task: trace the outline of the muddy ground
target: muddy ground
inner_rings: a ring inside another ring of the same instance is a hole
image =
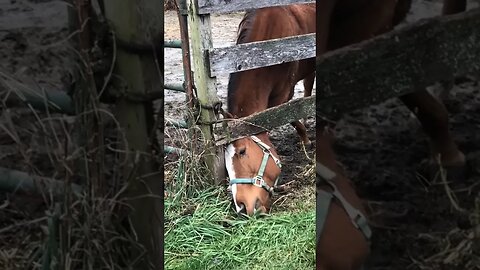
[[[452,112],[451,122],[452,130],[461,149],[466,153],[469,165],[467,180],[449,183],[449,187],[453,190],[459,205],[467,213],[459,213],[449,199],[445,190],[445,186],[440,178],[433,180],[423,178],[419,173],[423,171],[422,163],[428,156],[429,152],[427,138],[422,132],[416,119],[398,100],[392,100],[378,106],[351,113],[338,123],[336,129],[337,139],[335,147],[340,160],[344,165],[350,178],[355,182],[359,195],[369,201],[376,214],[374,218],[374,235],[372,245],[372,255],[368,269],[479,269],[480,265],[478,246],[467,246],[474,243],[470,235],[476,223],[470,220],[475,210],[474,199],[480,197],[480,171],[478,167],[480,160],[480,87],[477,81],[467,80],[456,85],[452,97],[447,101]],[[442,260],[456,262],[457,266],[453,264],[440,268]],[[459,252],[453,251],[458,247]],[[476,254],[472,254],[476,247]]]
[[[337,125],[337,153],[357,187],[360,195],[367,200],[378,202],[375,209],[384,211],[380,219],[375,219],[372,253],[368,269],[480,269],[478,258],[478,249],[469,238],[473,224],[466,214],[458,214],[447,197],[443,185],[437,182],[426,181],[416,175],[418,164],[429,155],[426,140],[417,122],[397,100],[391,100],[382,104],[348,114]],[[68,51],[62,43],[67,36],[65,6],[61,1],[17,0],[0,0],[0,67],[10,73],[25,76],[24,82],[35,83],[40,87],[63,88],[62,80],[68,67]],[[480,98],[478,81],[469,78],[458,81],[447,104],[451,111],[452,129],[461,148],[466,153],[471,165],[467,181],[460,183],[451,183],[451,188],[455,190],[460,206],[470,213],[474,210],[473,199],[479,194],[480,162]],[[4,131],[0,130],[0,166],[34,172],[47,176],[54,176],[56,163],[49,162],[35,123],[35,119],[28,109],[12,108],[9,112],[20,133],[22,148]],[[21,263],[26,262],[35,250],[32,246],[35,241],[40,241],[44,236],[37,223],[28,223],[14,229],[2,230],[0,250],[0,269],[24,269]],[[273,144],[277,146],[285,167],[284,180],[297,180],[295,187],[301,190],[312,183],[298,175],[308,161],[301,151],[297,136],[289,125],[272,131]],[[30,221],[45,214],[40,201],[0,192],[0,229],[18,222]],[[214,46],[224,46],[233,43],[241,13],[212,17]],[[165,82],[180,82],[182,78],[180,54],[171,49],[166,49]],[[439,14],[440,5],[436,2],[417,0],[407,20],[411,21]],[[166,91],[166,117],[178,117],[182,115],[183,95]],[[166,39],[179,37],[175,12],[166,12]],[[219,78],[219,97],[226,98],[227,75]],[[0,124],[5,124],[9,118],[5,107],[0,107]],[[398,218],[386,218],[392,213],[406,213]],[[296,97],[301,96],[303,90],[301,85],[296,88]],[[455,262],[442,267],[438,262]],[[173,137],[166,142],[176,143]],[[308,130],[313,137],[313,126]]]
[[[5,75],[15,77],[21,84],[25,84],[40,92],[42,88],[53,89],[63,89],[69,66],[69,51],[64,42],[68,35],[66,5],[60,1],[28,1],[0,0],[0,71],[2,80]],[[58,151],[64,147],[57,144],[49,145],[46,141],[50,142],[56,132],[60,140],[64,140],[62,129],[58,124],[67,119],[57,113],[49,117],[42,112],[35,116],[29,108],[11,108],[7,110],[3,105],[3,99],[7,93],[5,88],[0,85],[0,154],[0,167],[19,170],[47,177],[57,177],[62,180],[61,166],[58,161],[47,153]],[[46,234],[42,229],[46,224],[44,217],[48,208],[44,203],[44,199],[15,194],[0,192],[0,269],[35,269],[33,262],[39,260],[38,253],[43,247]],[[53,120],[51,127],[45,119],[53,117],[65,118],[61,121]],[[43,119],[46,129],[42,129],[38,119]]]

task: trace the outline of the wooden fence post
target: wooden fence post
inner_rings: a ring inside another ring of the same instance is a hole
[[[212,122],[216,121],[216,116],[214,107],[220,103],[217,93],[215,78],[210,76],[208,57],[208,50],[213,48],[211,30],[210,15],[199,15],[197,9],[196,0],[188,0],[188,18],[191,41],[192,54],[194,71],[194,80],[199,104],[200,116],[200,126],[206,145],[206,150],[204,156],[204,160],[212,175],[212,184],[219,184],[224,179],[225,173],[224,167],[222,163],[223,157],[222,148],[215,147],[214,135]]]
[[[163,269],[163,252],[161,245],[163,234],[162,220],[163,214],[163,190],[162,186],[163,176],[163,164],[159,164],[161,168],[156,168],[152,155],[151,131],[152,132],[153,103],[148,101],[140,102],[126,98],[130,96],[145,97],[150,91],[163,91],[163,2],[156,0],[104,0],[105,15],[115,33],[116,43],[118,48],[115,73],[120,76],[125,84],[125,91],[129,92],[116,102],[116,116],[125,133],[128,144],[128,148],[126,154],[129,161],[124,168],[123,175],[129,185],[126,194],[129,203],[132,208],[129,218],[134,230],[133,234],[137,241],[145,247],[147,252],[146,256],[140,260],[139,264],[135,265],[135,269]],[[162,155],[163,150],[157,154]],[[163,127],[163,120],[160,124]]]

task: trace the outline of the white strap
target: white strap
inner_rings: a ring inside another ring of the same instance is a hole
[[[256,143],[261,145],[263,149],[264,148],[266,150],[270,150],[270,147],[259,139],[258,137],[252,135],[251,137],[254,142],[256,142]]]
[[[262,147],[263,149],[267,150],[272,158],[278,167],[279,166],[281,169],[281,163],[279,159],[272,154],[270,150],[270,146],[269,146],[263,142],[257,137],[253,135],[251,135],[252,140]]]

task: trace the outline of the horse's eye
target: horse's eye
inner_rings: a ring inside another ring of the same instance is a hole
[[[242,148],[239,152],[239,154],[240,156],[244,156],[246,152],[246,148]]]

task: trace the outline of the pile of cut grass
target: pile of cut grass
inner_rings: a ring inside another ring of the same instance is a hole
[[[313,201],[298,200],[296,211],[278,212],[266,217],[241,218],[236,215],[231,208],[231,204],[223,189],[216,188],[198,192],[189,198],[181,199],[173,196],[165,200],[165,269],[256,269],[314,269],[315,263],[315,210]]]

